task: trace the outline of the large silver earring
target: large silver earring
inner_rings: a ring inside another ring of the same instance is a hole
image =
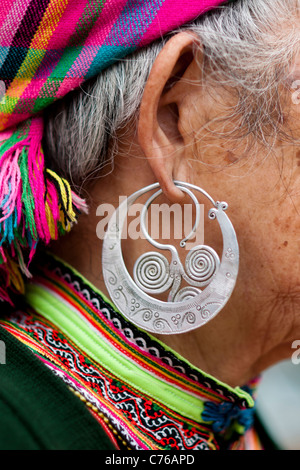
[[[142,255],[135,263],[133,279],[129,273],[124,263],[121,244],[122,230],[129,208],[139,197],[148,192],[159,188],[159,184],[155,183],[136,192],[121,203],[110,219],[103,243],[102,264],[104,281],[112,300],[121,313],[132,323],[149,332],[163,334],[175,334],[187,332],[203,325],[216,316],[227,302],[233,291],[238,273],[239,259],[239,249],[236,235],[232,224],[225,212],[228,206],[226,202],[215,202],[208,193],[194,185],[178,181],[173,182],[184,192],[190,196],[196,207],[196,220],[190,235],[181,241],[180,246],[184,247],[196,230],[199,220],[199,202],[193,191],[199,192],[211,201],[213,206],[209,211],[208,216],[210,220],[217,219],[223,236],[223,250],[221,262],[215,250],[208,246],[199,245],[192,248],[187,254],[184,268],[179,257],[177,250],[174,246],[161,244],[151,238],[147,230],[146,217],[149,206],[162,192],[161,188],[149,197],[142,210],[140,224],[146,239],[155,247],[161,250],[167,250],[172,254],[170,263],[161,253],[151,251]],[[161,301],[148,294],[158,294],[170,290],[168,301]],[[180,289],[183,278],[188,285]]]

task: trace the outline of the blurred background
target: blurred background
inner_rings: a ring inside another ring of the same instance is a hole
[[[260,420],[270,437],[278,448],[284,450],[300,450],[300,365],[293,364],[291,360],[287,360],[276,365],[270,368],[263,373],[261,383],[258,389],[257,404],[257,413]]]

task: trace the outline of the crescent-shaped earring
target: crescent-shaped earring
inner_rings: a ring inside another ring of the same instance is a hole
[[[208,193],[199,187],[185,182],[175,181],[176,186],[189,195],[195,205],[196,211],[195,223],[191,233],[179,243],[181,247],[185,247],[187,241],[195,232],[199,223],[200,204],[194,192],[200,193],[208,199],[213,205],[208,214],[209,219],[218,221],[223,238],[223,251],[221,261],[214,249],[205,245],[198,245],[192,248],[186,256],[184,269],[176,249],[172,244],[162,245],[149,236],[146,222],[147,212],[151,204],[162,192],[158,183],[150,185],[136,192],[123,201],[116,210],[109,221],[107,230],[103,241],[102,266],[104,281],[112,300],[121,313],[131,322],[142,329],[153,333],[166,334],[184,333],[204,325],[218,314],[230,298],[237,279],[239,263],[239,249],[236,234],[232,224],[225,212],[229,206],[224,202],[215,202]],[[140,225],[146,239],[157,249],[170,251],[171,261],[159,252],[151,251],[140,256],[134,266],[133,279],[129,274],[123,259],[121,243],[123,225],[130,207],[142,194],[158,189],[149,198],[142,209]],[[159,294],[170,290],[167,301],[158,300],[149,294]],[[180,288],[183,278],[189,286]]]

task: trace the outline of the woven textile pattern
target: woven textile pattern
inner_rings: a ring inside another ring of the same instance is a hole
[[[246,423],[247,417],[253,413],[253,401],[251,397],[256,386],[255,381],[247,386],[247,390],[231,389],[186,362],[145,333],[131,325],[82,278],[54,258],[44,256],[41,269],[27,288],[27,304],[7,317],[0,319],[0,325],[29,347],[37,357],[70,387],[84,397],[106,416],[132,449],[165,449],[186,450],[243,448],[247,429],[251,430],[252,422]],[[85,333],[83,338],[70,330],[75,326]],[[93,351],[94,344],[97,352],[97,358]]]
[[[89,78],[100,73],[104,68],[133,51],[151,42],[162,35],[191,20],[211,8],[220,4],[223,0],[200,0],[196,1],[162,0],[24,0],[15,1],[5,0],[1,2],[0,21],[0,79],[4,81],[7,90],[5,100],[0,106],[0,131],[22,121],[41,110]]]

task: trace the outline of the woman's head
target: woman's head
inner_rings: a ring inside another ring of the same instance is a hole
[[[250,0],[245,2],[235,2],[201,18],[193,25],[183,29],[116,64],[65,102],[55,105],[48,116],[45,140],[48,156],[55,166],[89,195],[90,214],[58,248],[57,252],[74,264],[98,286],[105,290],[100,270],[101,251],[96,229],[99,218],[95,208],[101,203],[111,203],[117,206],[120,195],[127,195],[158,180],[169,202],[183,202],[182,195],[173,184],[173,178],[195,184],[203,188],[215,198],[229,202],[228,213],[236,230],[240,246],[240,272],[236,288],[230,301],[220,315],[204,327],[186,336],[168,338],[169,343],[199,366],[231,384],[240,384],[272,363],[290,354],[290,345],[300,332],[299,300],[298,237],[300,227],[299,212],[299,106],[294,103],[292,82],[297,81],[299,45],[299,1]],[[124,254],[129,270],[145,246],[135,240],[125,240]],[[220,251],[220,237],[206,229],[204,242]],[[70,254],[66,254],[66,242]]]
[[[45,111],[44,148],[48,165],[71,182],[76,189],[81,189],[90,206],[89,216],[82,216],[74,230],[53,249],[78,269],[100,288],[105,290],[101,272],[101,249],[96,230],[99,217],[96,208],[101,203],[118,204],[119,198],[156,181],[160,182],[166,201],[184,203],[183,195],[173,183],[174,178],[201,186],[216,199],[229,202],[229,214],[238,235],[241,257],[239,279],[232,298],[220,315],[213,322],[187,336],[169,339],[174,347],[203,369],[232,384],[240,384],[265,367],[289,354],[291,342],[300,334],[298,263],[295,259],[298,250],[299,216],[299,179],[298,175],[299,107],[293,99],[294,88],[299,72],[299,0],[236,0],[165,36],[106,69],[100,75]],[[130,270],[145,244],[128,239],[124,243],[125,259]],[[205,231],[205,243],[220,251],[220,238],[212,232]]]
[[[3,1],[0,16],[0,46],[1,50],[0,77],[1,98],[0,105],[0,209],[0,238],[0,298],[10,301],[9,289],[20,291],[24,288],[20,271],[30,278],[28,267],[34,255],[38,242],[48,243],[68,231],[77,219],[77,213],[86,210],[85,202],[72,191],[67,180],[45,166],[42,142],[44,123],[42,112],[54,101],[62,98],[89,78],[97,75],[110,65],[166,33],[223,3],[223,0],[202,0],[198,2],[187,0],[183,5],[180,0],[146,1],[111,0],[107,2],[90,2],[86,0],[69,0],[59,5],[56,0],[42,1]]]
[[[299,38],[297,14],[299,7],[297,0],[251,0],[244,2],[236,1],[211,12],[167,35],[113,65],[47,110],[46,116],[45,150],[52,165],[76,185],[80,186],[91,177],[100,177],[112,171],[114,156],[118,152],[119,140],[124,140],[129,127],[137,131],[140,106],[146,83],[156,58],[171,37],[182,31],[191,32],[191,40],[186,49],[179,52],[180,56],[165,88],[172,88],[194,58],[199,66],[195,74],[195,88],[207,95],[210,101],[223,106],[212,118],[208,117],[205,106],[198,110],[207,129],[206,138],[220,136],[225,141],[230,139],[231,148],[245,149],[265,145],[267,150],[271,148],[276,138],[293,139],[285,117],[291,106],[291,84],[297,80],[297,73],[293,68],[299,47]],[[202,145],[201,155],[195,156],[202,161],[207,146]]]

